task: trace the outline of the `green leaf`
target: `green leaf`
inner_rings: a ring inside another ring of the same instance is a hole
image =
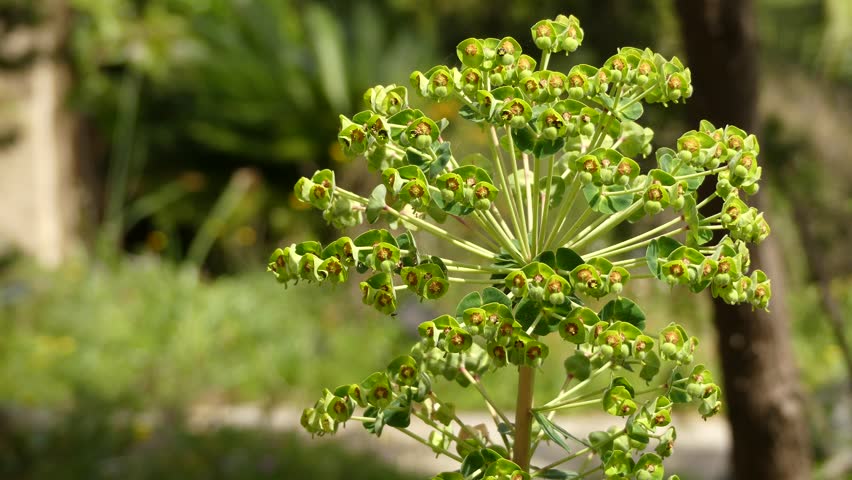
[[[600,187],[590,183],[583,187],[583,193],[589,205],[594,211],[606,214],[612,214],[627,209],[633,202],[633,193],[618,194],[618,192],[624,191],[625,187],[621,185],[615,185],[607,187]],[[606,191],[606,195],[601,194]]]
[[[572,376],[579,381],[583,381],[589,378],[591,371],[591,363],[588,357],[578,351],[576,351],[574,355],[565,359],[564,366],[567,374]]]
[[[437,160],[430,163],[427,174],[428,174],[429,179],[433,179],[441,173],[453,157],[450,147],[450,142],[441,142],[435,151],[437,156]]]
[[[629,439],[645,444],[649,443],[650,438],[648,428],[643,423],[636,421],[636,415],[632,415],[628,420],[626,424],[627,434]]]
[[[463,317],[464,311],[470,308],[477,308],[483,306],[483,300],[481,295],[479,291],[474,291],[465,296],[459,303],[457,306],[456,317]]]
[[[649,383],[650,383],[659,372],[661,363],[659,357],[655,351],[648,351],[643,361],[643,367],[638,375]]]
[[[524,298],[518,305],[515,314],[515,318],[521,325],[524,330],[528,329],[542,312],[543,308],[541,304],[528,298]],[[536,326],[533,333],[539,335],[545,335],[552,330],[546,321],[541,320]]]
[[[384,229],[372,229],[360,235],[353,240],[354,245],[361,247],[371,247],[377,243],[384,242],[392,245],[398,247],[397,241],[396,240],[391,233]]]
[[[533,147],[533,153],[537,158],[541,158],[553,155],[558,152],[564,147],[565,143],[564,139],[558,138],[553,141],[541,139],[536,142]]]
[[[648,246],[646,253],[646,259],[650,272],[655,275],[657,279],[662,279],[662,274],[659,262],[659,258],[666,258],[669,254],[682,245],[677,240],[667,237],[662,237],[652,241]]]
[[[601,319],[612,323],[616,321],[621,321],[629,323],[635,326],[641,330],[645,329],[645,315],[637,304],[631,300],[626,298],[618,298],[610,301],[603,307],[599,314]]]
[[[496,288],[492,287],[486,287],[482,292],[481,296],[482,298],[482,304],[495,303],[493,302],[499,303],[508,307],[511,308],[512,304],[511,299],[502,291]]]
[[[464,459],[460,467],[460,472],[464,477],[468,477],[478,470],[483,469],[489,462],[487,462],[482,450],[478,451],[475,451],[467,455]]]
[[[512,129],[512,137],[514,145],[523,152],[530,153],[532,152],[536,141],[535,135],[528,129]]]
[[[638,474],[641,470],[648,474],[645,478],[652,480],[662,480],[664,476],[664,467],[662,459],[658,454],[648,452],[642,455],[637,462],[634,468],[633,473],[639,478]]]
[[[557,269],[556,257],[553,251],[544,251],[539,254],[534,260],[545,264],[554,269]]]
[[[442,472],[430,480],[464,480],[465,476],[461,473],[457,472]]]
[[[578,478],[579,475],[578,472],[572,471],[565,471],[549,469],[550,470],[546,470],[537,472],[536,478],[546,479],[565,480]]]
[[[581,256],[569,248],[559,248],[556,252],[556,268],[570,272],[572,270],[579,265],[585,263]]]
[[[678,389],[672,388],[669,393],[669,397],[673,403],[687,403],[691,401],[691,397],[687,394],[685,390]],[[685,377],[678,372],[672,377],[672,383],[673,385],[680,380]]]
[[[519,466],[510,460],[501,457],[489,465],[484,474],[486,478],[507,478],[515,472],[521,469]],[[528,478],[528,474],[524,474],[524,478]]]
[[[618,112],[621,117],[634,121],[640,118],[644,112],[644,109],[641,102],[635,102],[629,106],[625,108],[619,108]]]
[[[369,223],[375,223],[386,206],[385,199],[388,190],[384,184],[380,184],[375,187],[370,196],[366,211],[367,219]]]
[[[411,405],[405,397],[401,396],[396,398],[391,404],[384,408],[382,415],[385,424],[394,427],[401,428],[405,428],[410,425],[411,409]]]
[[[571,448],[557,429],[558,427],[552,422],[541,412],[533,410],[533,415],[536,421],[548,437],[555,443],[561,447],[567,452],[571,453]]]
[[[615,449],[606,461],[604,473],[608,478],[625,478],[631,471],[633,467],[633,462],[632,457],[625,452],[626,451]]]

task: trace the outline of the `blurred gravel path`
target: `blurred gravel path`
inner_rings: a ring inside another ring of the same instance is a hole
[[[302,433],[306,441],[317,442],[339,442],[354,450],[370,452],[403,469],[426,475],[457,468],[457,463],[445,457],[437,458],[423,446],[391,428],[387,428],[379,439],[370,435],[356,422],[350,422],[334,436],[310,439],[310,435],[304,432],[299,423],[301,409],[287,406],[267,410],[251,405],[236,406],[200,406],[194,409],[190,421],[194,428],[214,428],[220,426],[252,428],[269,428],[277,430],[294,430]],[[666,461],[666,475],[677,473],[684,479],[721,480],[729,478],[728,454],[730,447],[730,433],[724,417],[718,416],[705,421],[696,416],[675,413],[673,420],[678,434],[673,456]],[[617,419],[610,416],[595,413],[583,415],[556,417],[556,421],[567,430],[582,438],[592,431],[619,424]],[[557,444],[543,443],[536,453],[533,464],[544,465],[565,456],[564,452]],[[463,412],[458,415],[466,424],[473,425],[483,423],[489,426],[489,431],[496,435],[491,418],[484,412]],[[410,429],[425,438],[431,430],[416,419]],[[577,463],[562,465],[567,469],[579,469],[583,461],[579,458]]]

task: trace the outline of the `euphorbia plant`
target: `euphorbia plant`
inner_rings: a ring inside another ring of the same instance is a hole
[[[367,198],[337,185],[333,171],[323,170],[296,183],[295,196],[323,211],[324,218],[339,229],[382,220],[390,226],[325,244],[309,241],[275,250],[268,267],[280,282],[343,283],[354,273],[366,275],[359,285],[365,303],[391,315],[403,290],[426,301],[444,296],[450,288],[472,288],[453,311],[419,325],[420,343],[362,381],[325,390],[314,406],[303,411],[302,424],[312,434],[334,433],[345,422],[358,422],[377,436],[386,428],[396,428],[434,451],[460,462],[458,471],[438,474],[439,479],[480,479],[578,478],[594,475],[616,478],[662,479],[664,458],[671,454],[676,433],[670,415],[674,404],[693,403],[704,418],[720,411],[720,390],[704,365],[691,366],[698,341],[675,322],[655,333],[647,330],[642,309],[622,294],[631,282],[660,280],[698,293],[708,288],[724,301],[766,308],[771,292],[768,278],[759,269],[749,274],[748,242],[759,242],[770,232],[762,215],[742,199],[758,190],[757,139],[734,126],[718,128],[707,122],[679,137],[675,148],[652,148],[653,131],[637,123],[645,103],[679,103],[691,96],[690,72],[676,57],[668,59],[647,49],[622,48],[600,67],[578,64],[565,73],[547,69],[552,54],[575,52],[585,36],[577,18],[560,16],[536,23],[530,30],[541,59],[524,54],[515,38],[468,38],[458,45],[459,68],[441,65],[410,75],[414,92],[428,101],[457,103],[461,118],[478,124],[488,139],[489,152],[459,159],[442,135],[448,124],[408,105],[408,88],[394,85],[373,87],[364,94],[368,109],[349,118],[341,116],[340,145],[347,155],[364,158],[382,179]],[[466,425],[433,388],[439,376],[478,391],[496,426]],[[596,404],[621,421],[620,425],[578,439],[552,420],[558,410]],[[516,411],[504,412],[492,401],[480,379],[500,367],[518,370]],[[533,402],[534,376],[544,362],[562,362],[565,374],[563,388],[550,400]],[[656,226],[617,243],[604,244],[615,226],[653,216],[663,217]],[[415,241],[421,234],[440,238],[452,252],[462,250],[480,262],[461,262],[446,252],[423,252]],[[531,465],[531,454],[543,439],[565,448],[565,458],[547,465]],[[597,459],[588,470],[568,473],[557,468],[580,455]],[[564,341],[576,347],[568,358],[550,358],[548,342]],[[458,235],[440,225],[451,217],[480,236]],[[434,429],[426,439],[408,430],[411,421],[422,421]],[[697,199],[699,184],[715,181],[715,194]],[[721,212],[706,212],[712,198],[724,199]],[[721,241],[711,245],[715,229],[728,231]],[[608,299],[598,312],[589,307],[591,300]],[[643,171],[637,160],[649,156],[650,169]]]

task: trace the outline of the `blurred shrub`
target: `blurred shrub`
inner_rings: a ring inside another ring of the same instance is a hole
[[[90,404],[87,408],[77,410],[47,425],[34,425],[25,421],[6,423],[0,431],[0,477],[21,479],[86,480],[170,480],[203,479],[233,480],[242,479],[284,479],[367,480],[375,479],[402,480],[416,477],[404,474],[369,457],[364,453],[355,453],[336,442],[308,443],[303,435],[262,430],[230,429],[200,430],[194,431],[186,428],[181,422],[155,425],[136,419],[121,421],[103,413],[110,407]]]
[[[336,143],[337,119],[327,111],[352,113],[360,109],[363,90],[377,83],[408,83],[408,66],[434,63],[435,46],[455,47],[461,26],[483,32],[512,30],[523,34],[544,9],[556,12],[565,7],[557,0],[546,0],[535,5],[499,0],[484,8],[480,3],[468,1],[369,0],[365,2],[270,0],[70,0],[75,11],[70,50],[76,78],[72,106],[88,124],[85,162],[91,174],[92,200],[98,205],[89,221],[93,226],[119,218],[121,209],[134,200],[155,194],[186,172],[201,172],[207,186],[202,190],[175,200],[168,207],[147,212],[132,230],[128,225],[122,232],[130,249],[135,251],[154,230],[168,237],[170,247],[165,255],[181,259],[184,248],[235,168],[250,166],[258,170],[265,183],[264,195],[252,207],[253,218],[224,233],[231,233],[251,223],[258,233],[258,251],[268,251],[268,242],[287,234],[298,224],[275,221],[280,215],[270,205],[285,205],[295,178],[342,158]],[[594,55],[605,58],[629,36],[629,43],[651,44],[656,35],[655,20],[668,10],[658,1],[644,0],[627,5],[617,0],[606,0],[597,5],[574,5],[574,13],[602,20],[588,24],[589,31],[606,46]],[[588,12],[599,8],[613,13],[606,19]],[[218,247],[227,250],[231,247],[220,241]],[[213,270],[229,270],[222,264]]]
[[[198,280],[198,274],[145,258],[124,263],[114,272],[76,264],[32,279],[28,295],[18,294],[12,304],[0,307],[0,323],[4,332],[0,339],[0,397],[5,403],[39,407],[72,405],[78,392],[109,402],[122,402],[125,408],[188,404],[200,400],[237,402],[252,400],[277,401],[316,395],[324,385],[342,381],[347,370],[354,375],[383,366],[384,359],[402,350],[399,323],[358,307],[350,311],[351,298],[339,294],[315,303],[311,287],[299,286],[281,303],[282,289],[260,272],[206,282]],[[21,290],[21,283],[9,283],[3,290]]]

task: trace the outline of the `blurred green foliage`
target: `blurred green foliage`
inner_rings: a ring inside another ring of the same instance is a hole
[[[158,480],[213,479],[225,480],[248,479],[284,479],[367,480],[377,479],[400,480],[417,478],[376,461],[365,453],[356,453],[335,442],[310,442],[302,435],[261,430],[224,428],[204,429],[189,429],[182,420],[156,423],[136,418],[116,418],[102,413],[110,407],[88,403],[85,408],[75,410],[51,421],[33,425],[21,420],[3,425],[0,435],[0,477],[17,479]]]
[[[406,83],[412,67],[434,63],[433,52],[451,50],[460,39],[455,33],[462,26],[480,31],[510,31],[525,35],[542,10],[562,11],[563,6],[557,0],[545,0],[536,6],[501,0],[484,9],[476,2],[373,0],[363,2],[271,0],[70,0],[75,11],[70,50],[76,80],[72,94],[72,107],[87,123],[87,161],[99,194],[93,197],[97,206],[90,224],[108,223],[108,243],[138,250],[152,232],[169,238],[168,257],[182,259],[189,239],[236,168],[255,167],[262,177],[261,196],[239,224],[229,223],[226,235],[248,224],[257,230],[257,252],[268,250],[269,242],[300,227],[292,220],[282,222],[274,205],[286,205],[295,178],[343,158],[336,143],[337,117],[327,112],[352,113],[361,109],[361,94],[374,83]],[[654,19],[665,16],[664,1],[644,0],[626,5],[615,0],[607,0],[596,5],[577,4],[575,13],[593,19],[598,8],[612,11],[606,21],[590,23],[588,31],[600,40],[600,51],[586,50],[581,61],[593,62],[608,56],[630,31],[632,42],[652,45],[657,34]],[[133,225],[121,225],[122,212],[131,202],[160,193],[164,186],[190,174],[204,180],[197,189],[188,189],[164,208],[149,211]],[[227,265],[214,265],[214,271],[229,271]]]
[[[116,271],[75,264],[28,283],[7,283],[3,291],[28,291],[0,308],[4,333],[0,339],[0,397],[5,403],[34,407],[58,407],[74,405],[78,394],[135,408],[189,405],[197,401],[229,402],[298,400],[315,395],[324,385],[342,381],[340,369],[361,372],[382,367],[385,359],[406,348],[399,323],[359,307],[353,316],[346,306],[354,300],[342,290],[318,303],[311,287],[297,286],[286,294],[261,272],[201,282],[195,270],[183,270],[165,263],[143,259],[125,262]]]
[[[770,62],[785,65],[798,65],[816,74],[849,86],[852,82],[852,19],[852,3],[846,0],[757,0],[761,20],[758,24],[763,48]]]

